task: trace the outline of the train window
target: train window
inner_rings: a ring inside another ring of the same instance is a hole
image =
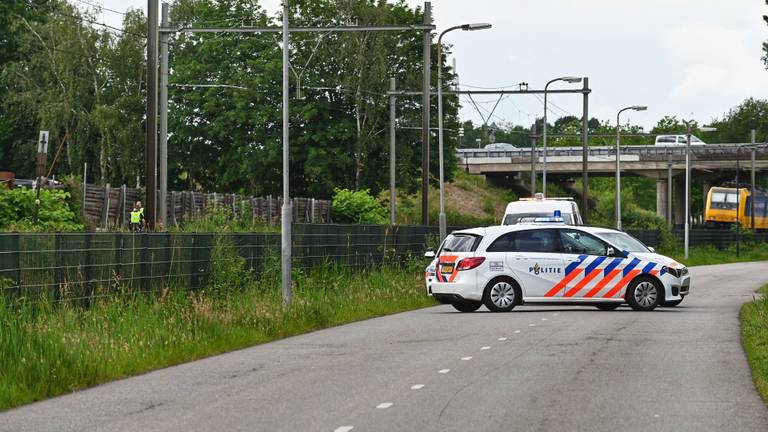
[[[717,190],[712,193],[711,207],[714,209],[729,210],[733,210],[737,208],[738,196],[733,189],[733,191],[723,190],[717,191]]]

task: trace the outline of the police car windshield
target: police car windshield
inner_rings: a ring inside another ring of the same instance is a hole
[[[641,242],[628,234],[616,232],[616,233],[611,232],[609,233],[598,233],[598,235],[611,244],[619,248],[623,251],[632,252],[650,252],[650,250]]]
[[[475,250],[478,242],[477,243],[478,236],[467,234],[449,234],[446,238],[441,248],[440,252],[471,252]]]
[[[521,223],[522,219],[526,219],[522,222],[529,222],[537,218],[549,218],[553,217],[554,213],[552,212],[545,213],[543,212],[539,212],[535,213],[527,213],[507,214],[503,222],[503,225],[515,225]],[[570,225],[574,225],[573,220],[573,215],[569,213],[561,213],[560,217],[562,218],[564,223]]]

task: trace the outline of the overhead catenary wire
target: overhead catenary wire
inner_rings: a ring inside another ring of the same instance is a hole
[[[124,34],[127,34],[137,36],[146,37],[146,35],[142,33],[136,33],[101,22],[87,18],[83,16],[70,14],[54,9],[45,8],[31,3],[25,3],[26,6],[36,9],[36,10],[45,12],[49,14],[64,18],[70,18],[78,20],[82,23],[88,23],[94,25],[100,26],[106,29]]]
[[[127,13],[108,8],[102,5],[101,5],[84,0],[73,0],[75,1],[92,7],[96,8],[101,11],[106,11],[125,16],[127,15]]]

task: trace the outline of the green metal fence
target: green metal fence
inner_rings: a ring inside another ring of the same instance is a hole
[[[73,300],[88,303],[94,299],[122,292],[138,293],[155,291],[170,286],[193,290],[206,286],[213,265],[212,252],[217,244],[230,246],[256,274],[278,269],[280,252],[280,233],[239,233],[229,234],[195,233],[0,233],[0,291],[7,297],[30,299]],[[295,269],[306,270],[323,265],[333,265],[356,269],[379,265],[384,262],[397,262],[410,255],[420,256],[429,245],[436,246],[438,227],[426,226],[295,224],[293,230],[293,264]],[[739,241],[768,241],[768,233],[740,235],[732,231],[692,230],[690,234],[691,246],[710,245],[720,248],[732,245]],[[662,232],[650,230],[630,230],[631,234],[650,246],[659,246],[662,240]],[[674,231],[673,235],[681,242],[682,232]]]
[[[121,292],[139,293],[155,291],[170,286],[193,290],[205,287],[213,265],[212,252],[217,245],[230,248],[242,257],[246,266],[259,274],[279,265],[280,247],[280,233],[235,233],[231,234],[195,233],[0,233],[0,291],[8,297],[36,300],[43,299],[57,301],[63,299],[85,303]],[[378,265],[388,259],[394,262],[406,256],[423,253],[429,240],[436,242],[437,227],[360,225],[296,224],[294,228],[293,258],[295,268],[305,270],[321,265],[333,265],[357,269]]]

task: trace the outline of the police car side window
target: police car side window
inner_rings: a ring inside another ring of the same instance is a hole
[[[504,234],[492,242],[487,248],[487,252],[510,252],[515,251],[515,232]]]
[[[551,253],[559,252],[560,247],[556,231],[549,229],[544,230],[517,231],[514,244],[514,250],[518,252],[528,252]]]
[[[560,230],[561,239],[565,253],[596,255],[605,256],[607,252],[605,243],[594,237],[584,232],[576,230]]]

